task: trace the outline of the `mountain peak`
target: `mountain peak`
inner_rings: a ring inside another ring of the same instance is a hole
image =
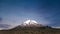
[[[23,23],[25,25],[32,25],[39,24],[34,20],[28,20]]]

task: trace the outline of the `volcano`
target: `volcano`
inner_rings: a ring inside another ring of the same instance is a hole
[[[52,27],[41,25],[43,24],[40,24],[34,20],[28,20],[26,21],[22,24],[17,26],[14,28],[12,29],[18,29],[18,30],[22,28],[24,29],[25,28],[34,28],[32,29],[39,28],[50,28]]]

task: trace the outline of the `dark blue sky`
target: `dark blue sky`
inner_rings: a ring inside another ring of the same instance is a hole
[[[37,21],[38,23],[47,25],[52,26],[60,26],[60,0],[0,0],[0,17],[4,19],[3,20],[0,24],[9,24],[14,25],[12,24],[16,25],[20,24],[28,19],[31,19]]]

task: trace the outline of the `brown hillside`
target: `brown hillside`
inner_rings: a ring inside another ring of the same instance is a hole
[[[60,29],[54,29],[50,27],[23,27],[19,26],[12,29],[8,30],[0,30],[0,34],[60,34]]]

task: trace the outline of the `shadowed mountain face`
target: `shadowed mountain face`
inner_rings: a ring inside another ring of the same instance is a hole
[[[52,29],[52,27],[48,26],[43,26],[39,24],[35,25],[32,25],[32,24],[28,26],[26,25],[27,26],[22,26],[20,25],[12,29],[9,30],[16,30],[27,29],[47,29],[45,28],[50,29]]]
[[[19,25],[19,26],[16,27],[12,29],[8,30],[0,30],[0,34],[60,34],[60,29],[56,29],[49,26],[37,27],[27,27],[23,26],[25,27]]]

